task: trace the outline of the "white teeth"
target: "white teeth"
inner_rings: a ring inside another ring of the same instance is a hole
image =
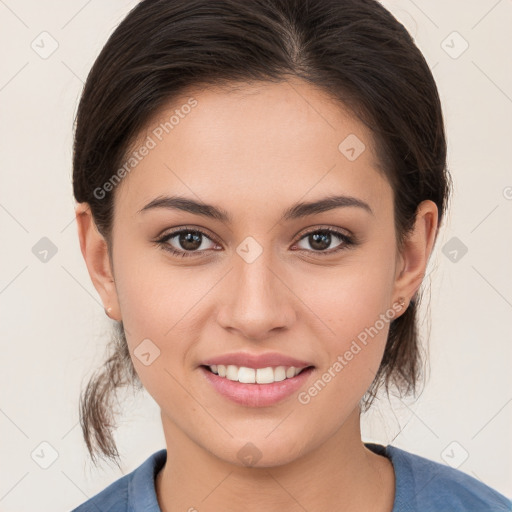
[[[288,378],[292,378],[300,373],[305,368],[288,367],[282,366],[274,367],[268,367],[255,369],[246,367],[239,367],[235,365],[211,365],[209,367],[212,372],[233,381],[238,381],[242,383],[250,383],[267,384],[282,381]]]
[[[238,369],[239,368],[234,365],[227,365],[226,370],[226,378],[230,380],[238,380],[238,373],[239,373]]]
[[[241,367],[238,370],[235,366],[235,371],[234,376],[236,377],[230,380],[237,380],[242,383],[255,383],[256,375],[256,370],[251,368]],[[259,372],[261,370],[258,370],[258,374]]]
[[[256,376],[256,383],[262,384],[266,384],[270,383],[275,382],[274,371],[270,366],[265,368],[255,370]],[[243,369],[243,367],[239,369],[241,374]],[[243,381],[239,378],[240,382]]]
[[[274,380],[277,381],[281,381],[286,379],[286,369],[284,366],[280,366],[274,369]]]

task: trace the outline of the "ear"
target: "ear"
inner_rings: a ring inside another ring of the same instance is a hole
[[[413,229],[405,240],[397,259],[397,263],[395,281],[395,301],[397,297],[404,297],[407,305],[419,289],[424,277],[429,258],[437,236],[438,228],[438,209],[435,203],[429,199],[421,202],[417,209],[415,223]]]
[[[105,239],[99,232],[95,223],[88,203],[78,203],[75,208],[75,214],[81,251],[87,266],[88,271],[94,286],[99,293],[105,309],[109,309],[108,316],[113,319],[120,321],[121,316],[112,268],[108,252],[108,247]]]

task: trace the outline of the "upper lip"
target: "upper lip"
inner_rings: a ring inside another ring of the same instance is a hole
[[[285,355],[273,352],[261,354],[239,353],[230,353],[211,358],[203,361],[202,365],[210,366],[213,365],[234,365],[239,367],[241,366],[256,369],[260,368],[280,366],[302,368],[310,366],[313,366],[310,362],[304,361]]]

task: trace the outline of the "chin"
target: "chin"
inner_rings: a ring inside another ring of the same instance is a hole
[[[282,466],[294,461],[301,456],[296,443],[292,439],[288,438],[288,443],[274,433],[275,439],[271,441],[263,439],[259,440],[238,439],[230,441],[229,448],[224,444],[218,451],[214,449],[210,452],[226,462],[240,467],[255,468],[268,468]]]

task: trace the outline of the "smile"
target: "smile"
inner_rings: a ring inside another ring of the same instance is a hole
[[[203,365],[199,367],[208,384],[220,395],[240,405],[252,407],[262,407],[274,405],[297,392],[304,386],[314,371],[314,367],[310,366],[302,368],[281,366],[275,367],[256,368],[240,367],[233,365]]]
[[[210,365],[208,367],[212,373],[216,374],[223,378],[244,383],[268,384],[293,378],[306,368],[297,368],[293,366],[287,367],[283,366],[259,368],[255,369],[242,366],[230,365]]]

